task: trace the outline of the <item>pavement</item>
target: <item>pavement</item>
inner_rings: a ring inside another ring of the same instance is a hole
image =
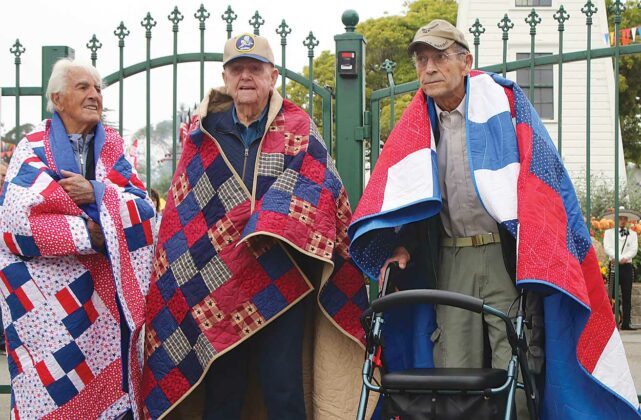
[[[621,335],[626,352],[626,354],[638,394],[641,393],[641,329],[634,331],[621,331]],[[9,419],[10,405],[10,396],[7,394],[0,394],[0,420]],[[0,385],[9,384],[9,376],[6,359],[6,355],[0,355]]]

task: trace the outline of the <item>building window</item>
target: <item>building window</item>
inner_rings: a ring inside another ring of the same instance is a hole
[[[546,65],[544,66],[538,66],[534,68],[534,97],[533,104],[537,112],[542,119],[554,119],[554,100],[553,93],[554,89],[553,80],[553,65]],[[517,70],[517,82],[523,90],[529,99],[530,75],[530,69],[526,68]],[[525,59],[529,59],[531,53],[516,53],[517,60]],[[550,55],[552,53],[536,53],[536,56]]]
[[[551,7],[551,0],[515,0],[515,6],[518,7]]]

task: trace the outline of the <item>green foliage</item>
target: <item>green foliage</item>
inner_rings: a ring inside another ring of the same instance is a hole
[[[622,139],[625,159],[638,165],[641,164],[641,84],[641,56],[637,54],[620,57],[620,97],[620,114],[622,130]],[[637,7],[636,1],[627,1],[626,9],[622,14],[620,28],[638,27],[641,22],[641,9]],[[613,14],[608,10],[609,31],[614,32]],[[612,5],[612,0],[606,0],[607,9]]]
[[[333,90],[335,86],[334,76],[335,68],[335,58],[334,54],[327,50],[321,52],[320,56],[314,59],[314,65],[313,69],[314,81],[316,84]],[[308,110],[309,96],[309,92],[308,88],[300,84],[288,80],[286,88],[288,98],[306,110]],[[314,120],[319,127],[320,132],[322,132],[322,99],[318,96],[314,94]],[[309,77],[309,66],[305,66],[302,73],[307,80]]]
[[[456,24],[457,4],[455,0],[417,0],[407,2],[405,13],[400,16],[385,16],[366,20],[357,25],[356,31],[364,35],[367,43],[365,70],[366,74],[366,98],[368,105],[372,91],[388,87],[387,75],[379,66],[387,59],[394,61],[397,65],[394,72],[394,82],[399,84],[416,80],[416,74],[413,63],[407,53],[407,48],[418,28],[437,18],[443,19]],[[314,81],[319,85],[334,88],[335,64],[335,54],[324,50],[314,61]],[[308,88],[290,81],[287,87],[287,97],[307,110],[308,96]],[[384,140],[389,133],[390,106],[389,101],[381,106],[381,131]],[[395,110],[395,119],[398,120],[411,99],[411,94],[396,97]],[[315,96],[314,107],[314,119],[319,124],[322,117],[321,100]],[[309,69],[306,65],[302,73],[309,78]]]

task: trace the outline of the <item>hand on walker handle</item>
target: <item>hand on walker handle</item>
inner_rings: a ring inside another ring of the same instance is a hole
[[[379,286],[382,286],[385,277],[385,273],[387,268],[390,264],[395,262],[398,263],[398,267],[401,269],[405,269],[411,258],[409,253],[406,248],[402,246],[398,246],[394,251],[392,256],[386,260],[380,271],[378,279]]]

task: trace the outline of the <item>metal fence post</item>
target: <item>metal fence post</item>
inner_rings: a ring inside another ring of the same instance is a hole
[[[587,37],[586,64],[586,149],[586,218],[589,224],[591,217],[591,200],[590,196],[591,192],[591,169],[590,138],[591,134],[590,130],[591,112],[591,55],[592,51],[591,42],[591,33],[592,17],[598,10],[594,5],[591,0],[588,0],[581,10],[586,16]]]
[[[557,12],[553,16],[554,19],[558,21],[559,43],[558,77],[559,78],[557,119],[558,131],[557,147],[559,155],[562,157],[562,106],[563,84],[563,42],[564,22],[569,19],[569,15],[565,10],[562,4]]]
[[[42,51],[41,88],[42,86],[41,118],[44,119],[48,118],[52,115],[47,110],[47,104],[46,91],[49,79],[50,78],[53,65],[61,58],[74,58],[75,54],[74,49],[67,46],[43,46]]]
[[[364,72],[366,45],[366,41],[363,35],[354,31],[359,19],[357,12],[353,10],[346,10],[342,16],[342,21],[345,26],[346,33],[335,35],[336,51],[336,155],[337,167],[342,178],[351,203],[356,204],[362,194],[363,186],[363,147],[362,140],[369,136],[364,127],[363,121],[365,106],[365,76]]]
[[[480,35],[485,33],[485,29],[480,22],[478,18],[477,18],[472,26],[468,29],[470,33],[475,37],[473,42],[474,46],[474,68],[477,69],[479,64],[478,59],[478,54],[480,42]]]
[[[314,35],[312,31],[310,31],[308,37],[303,41],[303,45],[308,48],[308,59],[309,63],[308,65],[309,79],[308,106],[308,111],[310,118],[313,118],[313,85],[314,81],[313,74],[313,70],[314,48],[319,45],[319,42]]]

